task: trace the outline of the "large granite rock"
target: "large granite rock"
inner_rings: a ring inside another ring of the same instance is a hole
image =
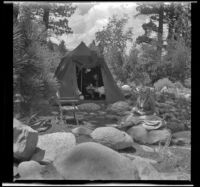
[[[108,106],[107,111],[113,113],[120,115],[124,115],[124,113],[125,113],[131,109],[128,103],[124,101],[120,101],[116,102]]]
[[[41,178],[40,173],[42,169],[45,166],[40,165],[38,162],[34,161],[23,161],[25,162],[21,162],[18,166],[18,171],[21,179],[42,179],[42,176]]]
[[[169,137],[170,139],[171,134],[169,130],[165,129],[161,129],[163,130],[155,130],[149,131],[148,138],[148,144],[153,144],[161,142],[164,142],[168,140]]]
[[[134,126],[130,128],[127,132],[132,138],[134,140],[137,142],[142,143],[144,144],[148,142],[148,131],[141,125],[137,125],[139,126]]]
[[[134,126],[130,128],[127,132],[135,141],[144,144],[154,144],[165,141],[171,136],[171,134],[168,129],[157,130],[153,130],[149,131],[145,129],[142,125],[137,125],[139,126]]]
[[[129,159],[121,155],[117,152],[107,147],[97,143],[91,142],[82,143],[72,148],[73,149],[63,151],[63,153],[58,155],[56,159],[53,163],[60,174],[67,180],[139,180],[138,172],[135,167]]]
[[[92,112],[93,111],[97,111],[101,109],[101,106],[95,103],[85,103],[81,104],[77,106],[78,108],[78,110],[83,111]]]
[[[38,140],[38,132],[34,130],[30,127],[24,124],[18,120],[14,118],[13,123],[13,133],[14,137],[13,140],[13,145],[14,157],[17,159],[22,160],[26,160],[30,159],[34,152],[35,151]]]
[[[39,136],[38,145],[37,143],[38,150],[33,156],[31,159],[31,160],[40,161],[52,162],[57,154],[60,154],[60,151],[64,149],[68,149],[76,145],[76,141],[75,136],[71,133],[61,132],[58,132],[54,133],[42,135]]]
[[[91,134],[91,137],[97,142],[109,147],[117,150],[127,148],[132,146],[133,142],[132,138],[125,132],[119,130],[113,127],[98,127],[100,128],[96,128]]]
[[[42,165],[35,161],[28,161],[20,163],[18,168],[20,176],[19,180],[62,180],[63,178],[58,172],[55,167],[51,164],[46,165]]]
[[[13,176],[16,177],[17,176],[19,172],[18,171],[18,166],[15,164],[13,164]]]

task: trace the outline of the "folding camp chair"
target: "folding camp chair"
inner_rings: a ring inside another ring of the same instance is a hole
[[[59,107],[61,115],[62,120],[64,119],[63,116],[63,111],[72,111],[73,113],[74,118],[76,122],[76,125],[80,125],[79,124],[78,120],[76,116],[76,112],[78,109],[77,105],[79,101],[77,98],[73,97],[60,97],[60,95],[57,91],[57,103]],[[69,106],[70,105],[72,106]]]

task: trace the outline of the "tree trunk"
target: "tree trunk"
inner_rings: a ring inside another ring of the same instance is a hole
[[[45,25],[47,31],[49,27],[49,13],[50,9],[48,7],[44,7],[46,8],[43,8],[44,13],[43,14],[43,21]]]
[[[159,15],[159,19],[158,32],[158,48],[157,46],[158,53],[160,57],[160,61],[161,60],[162,50],[163,40],[162,36],[163,38],[163,26],[164,12],[164,8],[162,4],[160,7]]]
[[[17,22],[17,20],[19,12],[19,7],[17,5],[13,5],[13,23]]]
[[[168,40],[172,39],[173,33],[174,23],[175,22],[171,21],[170,22],[168,25],[168,34],[167,39],[170,39]]]

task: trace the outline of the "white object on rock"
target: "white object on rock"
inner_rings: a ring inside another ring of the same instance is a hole
[[[103,85],[102,87],[98,87],[93,90],[98,93],[99,93],[100,97],[103,95],[105,95],[105,89]]]
[[[160,91],[161,93],[167,91],[167,87],[165,85]]]
[[[82,95],[81,95],[78,97],[82,100],[84,100],[84,96]]]
[[[113,127],[98,127],[100,128],[96,128],[91,134],[91,137],[97,142],[109,147],[117,150],[122,149],[129,147],[132,147],[133,141],[131,137],[125,132],[119,130]]]
[[[122,88],[122,90],[127,91],[131,91],[131,87],[128,85],[124,85],[120,88]]]
[[[14,157],[20,160],[28,160],[33,154],[36,148],[36,147],[38,140],[38,132],[34,130],[30,127],[24,124],[18,120],[14,118],[13,123],[13,135],[14,133],[13,143]]]

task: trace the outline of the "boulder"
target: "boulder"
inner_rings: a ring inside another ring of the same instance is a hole
[[[148,162],[144,160],[136,158],[132,161],[132,162],[137,169],[139,173],[139,175],[142,181],[143,180],[163,180],[163,178],[161,174]]]
[[[18,171],[18,167],[15,163],[13,166],[13,175],[14,177],[17,176],[19,172]]]
[[[39,162],[40,161],[50,162],[54,160],[55,156],[58,154],[60,154],[60,151],[64,149],[68,149],[76,145],[76,141],[75,136],[71,133],[61,132],[58,132],[49,134],[41,135],[40,134],[37,146],[39,149],[33,156],[31,159]]]
[[[35,151],[38,140],[38,132],[34,130],[30,127],[24,124],[18,120],[14,118],[13,123],[13,133],[14,135],[13,142],[14,158],[24,161],[30,159],[34,152]]]
[[[88,111],[88,112],[100,110],[101,108],[98,104],[92,103],[85,103],[81,104],[77,106],[80,111]]]
[[[117,152],[107,147],[97,143],[91,142],[81,143],[69,150],[64,150],[63,153],[58,155],[53,163],[60,174],[67,180],[139,180],[138,172],[134,166],[129,159],[121,155]]]
[[[169,131],[170,130],[165,129],[159,130],[155,130],[147,131],[142,125],[138,125],[138,126],[131,127],[127,132],[133,139],[134,140],[140,143],[145,144],[153,144],[165,141],[168,139],[171,134]]]
[[[165,129],[161,129],[163,130],[155,130],[149,131],[148,136],[148,138],[147,143],[149,144],[153,144],[161,142],[164,142],[168,140],[169,137],[170,139],[171,134],[169,130]]]
[[[148,142],[148,131],[141,125],[137,125],[139,126],[134,126],[130,128],[127,132],[132,138],[134,140],[140,143],[143,143],[144,144]]]
[[[125,132],[119,130],[113,127],[98,127],[100,128],[96,128],[91,134],[91,136],[94,140],[95,141],[109,147],[117,150],[122,149],[129,147],[132,147],[133,141],[131,137]]]
[[[191,143],[191,131],[181,131],[183,132],[178,132],[173,134],[172,137],[172,144],[177,145],[184,145],[188,144],[187,145]]]
[[[19,164],[19,168],[20,180],[55,180],[63,180],[63,178],[58,172],[55,167],[51,164],[45,165],[41,165],[37,162],[33,161],[27,161]]]
[[[25,162],[21,162],[18,167],[18,171],[20,176],[20,179],[42,179],[41,174],[40,176],[40,172],[44,166],[40,165],[38,162],[34,161],[23,161]]]
[[[116,102],[108,106],[107,111],[112,112],[110,113],[115,113],[119,115],[124,115],[124,112],[129,111],[131,109],[128,103],[124,101],[120,101]]]
[[[90,135],[92,131],[92,130],[88,128],[83,126],[78,126],[80,127],[77,127],[73,129],[72,128],[72,133],[76,135],[86,135],[90,136]]]

